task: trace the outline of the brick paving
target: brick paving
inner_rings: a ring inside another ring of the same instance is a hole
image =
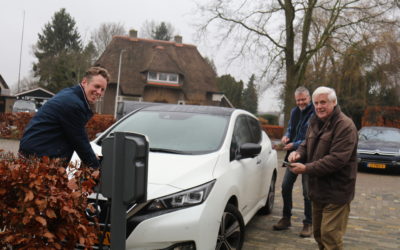
[[[400,175],[390,174],[358,172],[355,198],[351,204],[351,209],[350,216],[346,233],[344,237],[344,248],[352,250],[365,249],[377,250],[388,249],[400,249]],[[258,215],[253,218],[246,227],[247,231],[243,250],[279,249],[319,249],[313,238],[302,238],[297,236],[302,228],[302,220],[304,220],[302,191],[300,178],[296,181],[293,193],[292,227],[288,230],[282,231],[276,231],[272,230],[272,225],[276,223],[281,217],[283,204],[281,194],[281,184],[285,168],[279,167],[276,189],[275,206],[272,214],[267,216]],[[283,153],[279,152],[280,162],[282,159]]]

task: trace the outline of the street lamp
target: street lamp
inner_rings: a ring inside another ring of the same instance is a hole
[[[125,49],[123,49],[120,51],[119,58],[119,62],[118,73],[117,84],[115,100],[114,119],[115,118],[116,120],[117,114],[117,108],[118,104],[119,90],[120,81],[121,67],[122,55],[125,51]]]

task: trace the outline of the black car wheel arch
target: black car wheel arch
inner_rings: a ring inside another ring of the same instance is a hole
[[[227,205],[222,216],[219,230],[216,249],[219,250],[237,249],[241,249],[244,241],[245,227],[243,219],[241,214],[235,206],[231,204],[227,204]]]

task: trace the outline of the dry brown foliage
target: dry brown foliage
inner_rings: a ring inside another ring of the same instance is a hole
[[[40,158],[29,158],[17,157],[10,153],[0,152],[0,230],[0,249],[6,249],[12,246],[13,249],[73,249],[78,243],[89,248],[97,243],[99,230],[96,223],[90,223],[85,214],[85,210],[88,206],[87,197],[93,190],[99,175],[99,171],[84,167],[78,168],[72,164],[68,166],[77,171],[68,179],[64,161],[58,159]]]
[[[34,114],[21,112],[19,113],[0,113],[0,138],[15,139],[20,139],[22,136],[25,128],[28,123]],[[91,140],[95,138],[96,134],[102,132],[112,125],[115,121],[114,117],[111,115],[95,114],[89,122],[87,123],[86,128],[88,134],[88,138]]]
[[[362,119],[362,126],[380,126],[393,127],[400,128],[400,107],[386,107],[370,106],[365,109],[363,118]]]

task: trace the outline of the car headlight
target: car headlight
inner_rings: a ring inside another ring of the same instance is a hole
[[[156,199],[150,203],[151,204],[147,207],[147,211],[157,211],[167,209],[181,208],[198,205],[205,201],[211,190],[215,182],[215,180],[204,184],[184,191],[167,196]]]

